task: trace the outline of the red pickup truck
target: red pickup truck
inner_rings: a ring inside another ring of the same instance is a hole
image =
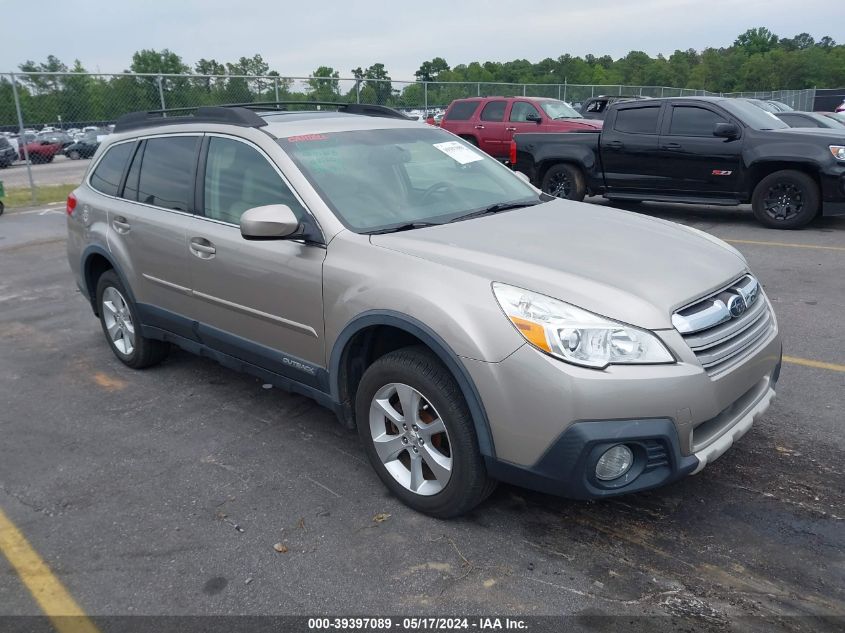
[[[603,121],[585,118],[563,101],[547,98],[519,97],[480,97],[454,100],[449,106],[441,123],[441,127],[467,140],[497,159],[508,160],[511,141],[515,133],[599,131]]]
[[[57,142],[53,142],[46,140],[41,140],[32,135],[28,134],[23,137],[19,138],[19,154],[20,160],[24,160],[27,152],[32,164],[52,162],[56,154],[62,150],[62,144]],[[25,154],[24,147],[27,149]]]

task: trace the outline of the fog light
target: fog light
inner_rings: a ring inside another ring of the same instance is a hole
[[[609,449],[601,456],[596,465],[596,478],[602,481],[608,481],[616,479],[624,475],[631,467],[633,463],[633,453],[625,444],[619,444]]]

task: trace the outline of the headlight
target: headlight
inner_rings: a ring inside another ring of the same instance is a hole
[[[498,303],[517,330],[530,344],[559,359],[582,366],[601,369],[610,364],[649,364],[675,362],[673,357],[659,339],[650,332],[610,320],[548,296],[500,283],[493,282],[493,291]]]
[[[845,161],[845,146],[837,145],[830,145],[829,148],[832,154],[836,159],[841,161]]]

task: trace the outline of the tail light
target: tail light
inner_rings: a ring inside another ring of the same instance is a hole
[[[517,158],[517,146],[515,140],[511,140],[509,148],[509,161],[511,166],[515,166]]]
[[[77,204],[77,200],[76,196],[71,192],[68,196],[66,204],[66,211],[69,216],[73,214],[74,209],[75,209]]]

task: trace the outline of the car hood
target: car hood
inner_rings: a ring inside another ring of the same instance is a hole
[[[475,274],[489,281],[503,282],[558,298],[604,316],[649,329],[670,329],[671,315],[675,309],[722,287],[747,271],[747,263],[737,251],[723,242],[700,231],[670,222],[603,206],[560,200],[554,200],[540,205],[449,224],[396,233],[371,235],[371,244]]]
[[[790,128],[773,130],[774,133],[788,135],[792,137],[796,136],[814,139],[825,139],[841,141],[845,138],[845,128],[838,129],[836,128]]]
[[[560,127],[564,127],[571,130],[574,125],[578,125],[585,130],[600,130],[603,126],[603,121],[598,119],[578,118],[564,118],[560,119],[555,119],[548,124],[547,123],[548,128],[552,128],[561,123]]]

